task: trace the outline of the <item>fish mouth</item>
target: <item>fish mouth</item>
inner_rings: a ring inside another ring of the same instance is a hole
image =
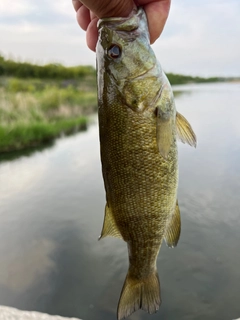
[[[138,28],[139,26],[139,21],[141,18],[142,13],[143,15],[143,10],[141,7],[137,9],[136,4],[128,17],[117,17],[103,18],[99,20],[97,26],[99,30],[102,26],[106,26],[117,31],[132,31]]]

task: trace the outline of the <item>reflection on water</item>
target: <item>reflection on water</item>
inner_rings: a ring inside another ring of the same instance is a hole
[[[1,267],[2,271],[0,274],[0,284],[4,286],[9,288],[12,292],[20,292],[25,291],[32,286],[35,282],[39,282],[41,278],[55,268],[55,262],[50,258],[50,254],[55,250],[56,245],[57,244],[47,239],[41,239],[38,241],[33,241],[25,246],[23,251],[18,252],[16,258],[16,253],[12,247],[10,252],[10,244],[8,244],[8,250],[5,249],[4,259],[3,259]]]
[[[18,157],[0,162],[0,304],[31,310],[41,311],[66,316],[75,316],[85,320],[114,319],[118,300],[128,266],[126,245],[121,240],[110,238],[97,241],[102,225],[105,197],[100,167],[98,133],[97,125],[93,124],[87,132],[59,140],[49,148],[35,150],[31,155],[22,153]],[[176,249],[170,250],[163,244],[158,260],[158,264],[163,302],[158,314],[149,316],[141,311],[129,317],[130,320],[161,319],[195,320],[234,319],[240,317],[240,252],[239,248],[240,240],[239,198],[240,182],[240,128],[239,124],[240,108],[240,84],[216,84],[212,85],[192,85],[175,87],[184,92],[176,97],[177,108],[191,123],[198,137],[197,150],[179,143],[179,158],[180,174],[179,201],[182,217],[182,233],[179,245]]]
[[[47,148],[49,149],[50,148],[54,146],[54,141],[46,143],[37,147],[30,147],[23,150],[14,151],[0,154],[0,161],[1,163],[5,161],[11,161],[19,158],[25,156],[31,156],[33,153],[42,151],[43,150]]]

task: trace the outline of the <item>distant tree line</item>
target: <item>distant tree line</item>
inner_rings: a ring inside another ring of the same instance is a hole
[[[83,78],[89,75],[95,75],[95,69],[91,66],[84,66],[66,67],[60,64],[52,64],[54,63],[43,65],[36,65],[26,62],[17,62],[13,60],[9,59],[5,59],[1,54],[0,57],[0,76],[8,76],[20,78],[29,78],[52,79],[78,79]]]
[[[226,79],[218,77],[211,77],[207,78],[201,77],[196,77],[185,75],[175,74],[171,73],[167,73],[167,78],[168,76],[169,82],[173,85],[191,83],[207,83],[214,82],[225,81]]]
[[[50,79],[66,79],[81,79],[87,76],[95,76],[96,71],[94,67],[90,66],[82,66],[66,67],[60,64],[54,64],[38,65],[32,64],[28,62],[19,62],[9,59],[5,59],[4,56],[0,55],[0,76],[8,76],[20,78],[27,78]],[[194,83],[211,82],[215,82],[227,80],[225,78],[213,77],[208,78],[198,77],[194,77],[186,75],[175,74],[171,73],[167,73],[167,77],[172,85],[177,84],[184,84],[194,82]]]

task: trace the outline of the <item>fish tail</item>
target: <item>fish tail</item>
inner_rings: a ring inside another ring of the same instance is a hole
[[[124,319],[139,309],[141,309],[151,314],[157,312],[161,303],[160,290],[160,284],[158,275],[157,270],[145,278],[141,279],[137,279],[136,277],[132,277],[128,272],[124,283],[119,301],[118,308],[118,320]]]

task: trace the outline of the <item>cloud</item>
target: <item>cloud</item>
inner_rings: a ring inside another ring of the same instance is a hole
[[[31,8],[31,10],[21,10],[17,13],[16,9],[15,14],[11,14],[11,9],[5,3],[3,12],[0,13],[0,25],[1,53],[7,56],[10,56],[16,59],[25,60],[37,63],[59,62],[67,65],[88,64],[95,65],[95,54],[86,47],[85,34],[79,27],[76,21],[75,12],[70,1],[65,0],[61,0],[57,3],[43,0],[31,7],[31,0],[22,0],[21,3],[22,8]]]
[[[17,2],[12,5],[10,2],[6,1],[5,2],[3,1],[0,2],[0,17],[2,18],[7,16],[8,17],[24,15],[33,12],[36,7],[33,3],[32,1],[26,0],[22,0]]]
[[[194,0],[173,0],[170,15],[162,35],[153,47],[159,60],[166,71],[171,72],[206,76],[213,75],[239,76],[240,72],[240,30],[239,18],[240,12],[240,0],[225,1],[221,0]],[[71,1],[63,0],[56,2],[44,0],[36,3],[29,0],[22,0],[10,7],[5,1],[0,4],[0,26],[1,52],[7,55],[11,53],[14,57],[18,57],[35,62],[60,62],[67,65],[88,64],[95,65],[95,54],[86,47],[85,34],[79,27],[77,23]]]
[[[57,3],[49,2],[45,0],[33,4],[33,2],[29,0],[21,0],[21,2],[18,2],[17,6],[10,6],[6,4],[0,4],[0,20],[0,24],[4,24],[13,25],[21,24],[23,21],[27,21],[32,24],[37,24],[40,26],[45,25],[49,25],[53,26],[57,24],[64,24],[73,23],[74,19],[74,11],[71,4],[71,1],[61,0]]]
[[[58,0],[60,1],[50,3],[52,4],[51,5],[51,6],[56,13],[59,13],[72,18],[72,15],[73,17],[75,10],[74,12],[73,7],[72,10],[69,10],[69,3],[70,2],[71,7],[72,6],[71,1],[62,0]]]
[[[162,36],[154,46],[154,48],[160,61],[167,71],[183,73],[192,73],[204,75],[234,75],[238,76],[240,73],[240,62],[238,58],[240,55],[240,42],[235,40],[240,37],[240,25],[238,21],[240,10],[240,3],[236,1],[232,0],[231,3],[222,1],[203,2],[201,5],[197,2],[186,1],[183,3],[173,2],[171,13]]]

